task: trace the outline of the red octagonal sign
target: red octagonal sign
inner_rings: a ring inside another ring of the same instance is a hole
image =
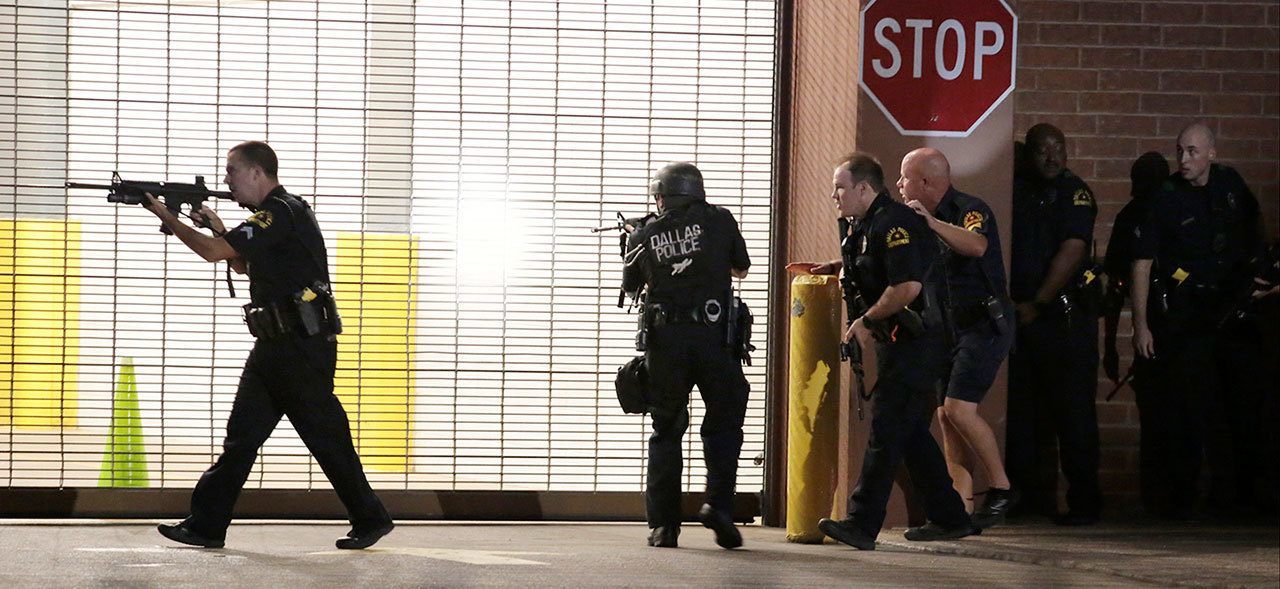
[[[903,135],[967,136],[1013,91],[1015,83],[1016,43],[1016,16],[1004,0],[973,0],[962,2],[931,0],[870,0],[861,12],[859,84]]]

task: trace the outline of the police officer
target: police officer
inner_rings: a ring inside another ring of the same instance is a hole
[[[1129,293],[1129,280],[1140,225],[1145,221],[1157,193],[1169,174],[1169,166],[1164,156],[1155,151],[1145,153],[1135,160],[1131,168],[1131,199],[1116,216],[1108,243],[1104,265],[1108,280],[1104,308],[1104,344],[1103,365],[1104,373],[1118,387],[1125,383],[1120,376],[1117,334],[1122,310]],[[1153,435],[1161,427],[1154,418],[1163,410],[1161,378],[1160,371],[1151,369],[1151,362],[1136,356],[1126,382],[1134,391],[1140,422],[1139,465],[1141,502],[1148,513],[1167,511],[1169,487],[1161,481],[1167,468],[1159,457],[1166,453],[1164,442]]]
[[[225,182],[236,201],[254,212],[245,222],[228,232],[216,214],[204,207],[192,217],[212,229],[217,236],[207,236],[184,223],[149,194],[144,205],[191,250],[209,262],[226,261],[239,273],[249,273],[251,296],[246,318],[257,338],[244,368],[226,429],[223,455],[201,476],[191,498],[191,515],[176,525],[160,524],[159,533],[176,542],[203,547],[222,547],[235,503],[260,449],[283,415],[287,415],[337,492],[348,513],[353,529],[335,544],[340,549],[366,549],[392,530],[393,522],[369,485],[353,445],[346,412],[333,392],[337,345],[338,319],[328,286],[327,253],[314,213],[304,201],[286,191],[277,180],[278,158],[266,143],[252,141],[239,144],[228,152]]]
[[[1096,317],[1102,294],[1092,292],[1092,273],[1086,273],[1097,207],[1089,186],[1066,167],[1066,141],[1061,131],[1050,124],[1036,124],[1027,133],[1025,142],[1027,169],[1015,170],[1013,206],[1010,290],[1017,316],[1016,347],[1011,355],[1006,458],[1011,481],[1022,490],[1024,506],[1050,514],[1057,513],[1053,482],[1057,468],[1039,464],[1041,428],[1048,428],[1057,437],[1059,458],[1068,486],[1067,496],[1068,512],[1054,517],[1060,525],[1087,525],[1099,521],[1102,503],[1098,477],[1100,449],[1095,403],[1098,357]]]
[[[924,221],[907,206],[890,198],[879,162],[867,154],[854,153],[834,169],[832,194],[841,218],[853,219],[841,244],[842,259],[822,264],[793,263],[789,270],[827,274],[841,269],[846,275],[846,301],[853,310],[856,296],[873,303],[859,316],[850,315],[851,323],[843,338],[875,346],[878,378],[873,390],[871,430],[859,480],[848,502],[848,515],[844,520],[821,519],[817,527],[827,536],[861,550],[873,550],[884,520],[895,473],[904,459],[916,492],[923,496],[928,523],[908,530],[904,537],[915,542],[965,537],[974,531],[961,499],[954,489],[944,459],[929,429],[936,403],[934,385],[945,369],[946,350],[939,317],[925,305],[931,272],[939,250]]]
[[[1005,274],[996,221],[989,206],[980,199],[956,190],[951,183],[950,165],[944,154],[933,148],[923,148],[910,152],[902,161],[898,187],[905,203],[922,216],[942,244],[945,269],[940,297],[947,319],[951,370],[943,379],[943,404],[938,411],[948,469],[958,492],[972,510],[973,479],[966,465],[968,451],[972,451],[987,472],[990,484],[982,506],[973,516],[975,527],[984,528],[1001,523],[1008,510],[1016,504],[1019,495],[1011,488],[993,431],[978,413],[978,406],[989,389],[1014,340],[1013,307],[1007,295]]]
[[[1135,353],[1154,362],[1167,379],[1154,409],[1161,412],[1142,423],[1153,427],[1154,445],[1167,451],[1157,461],[1173,497],[1160,514],[1179,518],[1189,516],[1196,505],[1202,450],[1207,450],[1212,474],[1207,510],[1224,515],[1253,505],[1254,478],[1263,441],[1258,438],[1263,383],[1258,326],[1248,321],[1232,321],[1233,309],[1248,299],[1263,244],[1259,203],[1238,173],[1217,163],[1214,133],[1203,124],[1192,124],[1181,132],[1177,140],[1178,169],[1160,189],[1137,243],[1132,274]]]
[[[726,338],[730,320],[731,278],[744,278],[750,265],[746,245],[733,216],[727,209],[706,203],[702,174],[692,163],[680,162],[666,165],[654,174],[649,188],[660,214],[634,231],[628,239],[623,280],[623,290],[635,294],[647,286],[642,329],[646,360],[653,429],[649,444],[646,502],[650,547],[677,547],[682,517],[680,483],[682,467],[681,440],[689,424],[688,402],[692,387],[696,384],[707,410],[700,429],[707,472],[706,499],[697,516],[704,526],[713,530],[717,544],[728,550],[742,545],[742,537],[730,518],[749,390],[738,356]]]

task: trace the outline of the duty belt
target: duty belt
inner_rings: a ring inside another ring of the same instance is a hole
[[[270,303],[260,306],[250,303],[242,307],[245,321],[251,334],[256,338],[263,339],[272,339],[292,334],[305,336],[309,335],[302,319],[297,309],[291,304],[282,304]],[[326,321],[320,320],[323,327],[322,331],[333,331]]]
[[[646,312],[647,320],[652,327],[673,324],[699,324],[714,325],[723,317],[724,313],[723,305],[714,299],[708,299],[703,305],[695,307],[678,307],[674,305],[662,303],[653,303],[646,306]]]

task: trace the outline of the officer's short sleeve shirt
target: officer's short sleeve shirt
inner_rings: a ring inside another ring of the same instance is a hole
[[[972,258],[953,252],[949,252],[947,280],[949,284],[945,291],[954,298],[953,303],[971,303],[980,301],[989,296],[1003,297],[1006,282],[998,230],[994,214],[985,201],[951,188],[941,201],[935,212],[940,220],[983,236],[987,241],[987,248],[981,257]]]
[[[865,228],[857,238],[864,241],[863,253],[871,256],[877,275],[872,279],[887,286],[910,282],[923,282],[937,250],[935,238],[923,219],[909,207],[891,199],[887,193],[882,193],[873,203],[864,222]]]
[[[1125,205],[1116,217],[1108,243],[1104,267],[1113,282],[1128,283],[1131,264],[1134,259],[1141,225],[1147,217],[1152,197],[1136,197]]]
[[[1158,260],[1162,272],[1169,273],[1181,269],[1197,282],[1216,283],[1226,278],[1256,251],[1259,240],[1257,225],[1260,217],[1258,202],[1239,174],[1229,167],[1213,164],[1208,183],[1203,187],[1195,187],[1176,173],[1166,181],[1150,206],[1145,223],[1140,227],[1134,253],[1136,259]]]
[[[277,303],[316,281],[328,282],[327,253],[315,216],[304,202],[277,186],[247,219],[224,236],[227,242],[248,265],[251,300],[257,305]]]
[[[293,233],[292,218],[287,205],[282,199],[269,196],[256,211],[238,226],[228,232],[224,237],[227,242],[239,255],[252,263],[263,257],[282,241],[289,238]]]
[[[1097,206],[1093,193],[1084,181],[1073,174],[1063,174],[1058,181],[1061,185],[1063,198],[1058,202],[1059,213],[1062,219],[1059,226],[1061,242],[1070,239],[1079,239],[1088,243],[1092,242],[1093,231],[1097,213]]]
[[[1013,205],[1010,293],[1014,301],[1031,300],[1048,275],[1052,261],[1066,240],[1075,239],[1084,241],[1087,249],[1091,246],[1097,207],[1093,193],[1085,182],[1068,169],[1051,180],[1019,175],[1015,179]]]

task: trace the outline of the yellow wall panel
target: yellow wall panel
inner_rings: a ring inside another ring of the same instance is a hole
[[[338,236],[335,288],[345,332],[340,336],[335,391],[348,412],[357,449],[366,469],[390,472],[409,472],[412,434],[410,422],[414,384],[410,370],[413,353],[417,239],[410,235],[345,233]]]
[[[79,359],[77,329],[79,297],[79,269],[81,233],[79,223],[53,220],[0,220],[0,424],[29,429],[54,429],[76,427],[78,405],[76,365]]]

